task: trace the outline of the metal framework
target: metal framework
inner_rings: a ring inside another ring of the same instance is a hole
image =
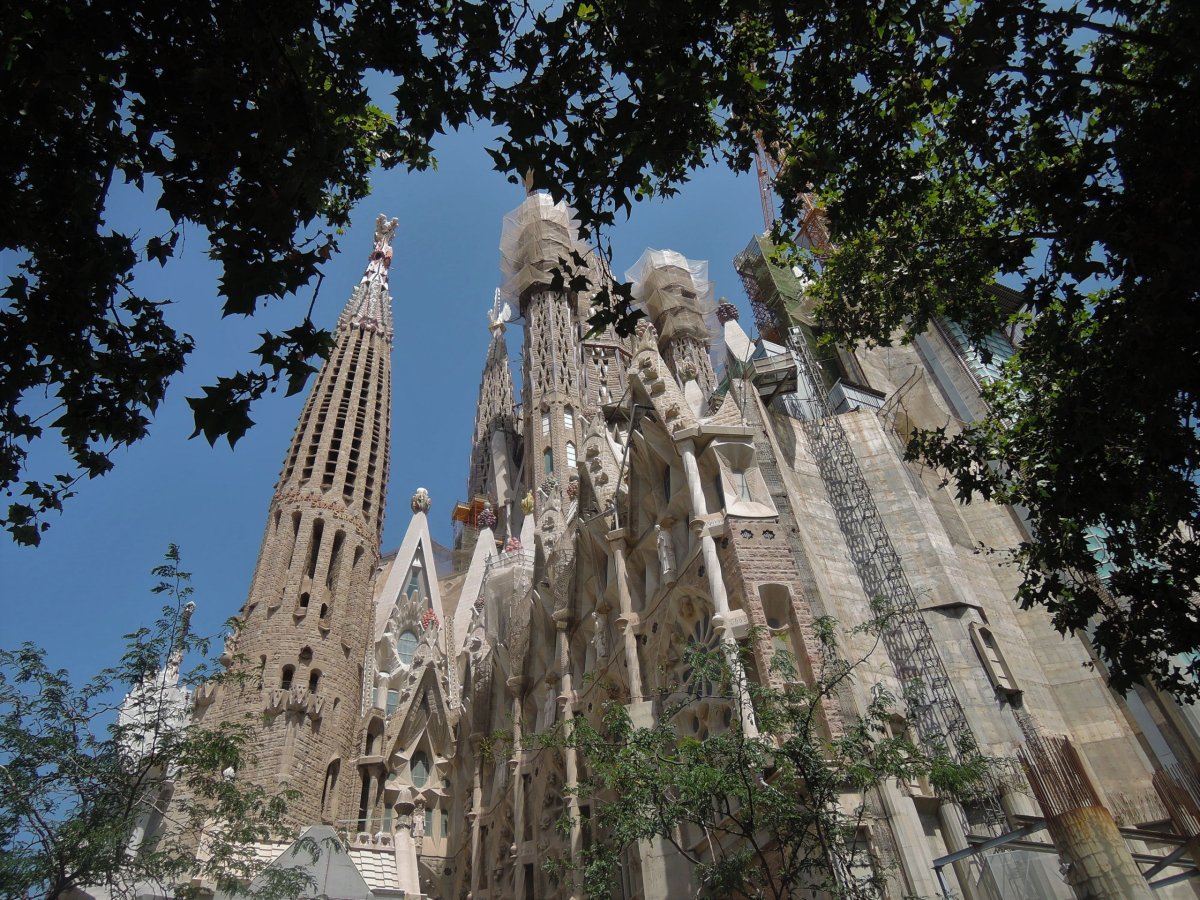
[[[891,538],[841,422],[830,403],[814,356],[802,328],[787,327],[786,341],[796,368],[798,389],[802,384],[808,393],[806,431],[817,466],[862,586],[883,624],[881,638],[901,684],[910,719],[922,743],[933,752],[943,753],[955,763],[965,762],[979,749]],[[760,333],[770,330],[777,333],[787,311],[775,308],[783,298],[763,298],[759,280],[747,265],[737,266],[757,316],[771,317],[758,322]],[[969,800],[979,824],[1000,834],[1007,821],[998,799],[999,785],[990,772],[985,783]]]

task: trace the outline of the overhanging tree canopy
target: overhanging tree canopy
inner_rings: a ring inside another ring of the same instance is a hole
[[[957,3],[887,0],[874,3],[605,0],[535,7],[485,3],[215,3],[200,13],[129,0],[102,8],[47,1],[4,8],[2,201],[15,214],[0,227],[0,246],[29,254],[0,314],[0,481],[28,486],[7,517],[18,540],[37,540],[37,515],[60,504],[65,485],[26,477],[26,449],[43,428],[22,405],[33,389],[52,384],[63,405],[55,422],[83,473],[103,472],[107,447],[136,440],[191,344],[163,323],[158,306],[133,294],[127,275],[139,253],[163,260],[174,246],[174,231],[141,245],[103,228],[103,205],[114,176],[160,183],[172,219],[204,225],[226,274],[220,285],[227,312],[250,313],[261,298],[283,295],[312,279],[374,164],[426,167],[438,129],[487,118],[503,130],[493,155],[501,172],[536,171],[539,184],[571,199],[585,227],[602,230],[641,198],[674,194],[695,167],[721,162],[747,170],[758,137],[780,158],[781,239],[795,233],[801,192],[818,192],[837,247],[814,290],[832,337],[879,343],[919,332],[933,314],[954,318],[977,338],[1004,323],[990,284],[998,275],[1019,284],[1032,312],[1021,353],[989,397],[993,414],[964,433],[918,435],[912,453],[947,468],[963,500],[977,493],[1027,508],[1039,540],[1016,550],[1025,578],[1019,602],[1046,604],[1062,629],[1078,629],[1103,612],[1094,637],[1118,687],[1144,677],[1191,696],[1200,634],[1194,600],[1200,576],[1197,405],[1200,358],[1196,205],[1200,12],[1194,3],[1141,0]],[[198,428],[211,440],[245,430],[249,403],[279,377],[298,390],[325,338],[308,321],[263,343],[257,370],[223,379],[195,404]],[[360,84],[371,67],[399,77],[394,118],[372,108]],[[596,321],[620,321],[627,311],[616,299]],[[1112,575],[1092,552],[1102,542]]]

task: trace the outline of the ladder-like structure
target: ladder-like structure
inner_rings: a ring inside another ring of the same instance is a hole
[[[862,586],[881,625],[881,639],[900,681],[909,718],[922,744],[932,753],[944,753],[951,762],[964,763],[978,752],[978,746],[923,615],[867,481],[840,420],[829,401],[809,341],[801,327],[788,327],[785,339],[796,368],[798,393],[807,392],[805,431],[821,477]],[[964,800],[976,815],[972,825],[1002,831],[1006,822],[994,774],[987,774],[985,783]],[[765,297],[748,259],[734,261],[756,311],[773,319],[758,322],[759,332],[779,332],[778,298]]]

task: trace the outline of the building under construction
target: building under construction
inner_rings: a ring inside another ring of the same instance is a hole
[[[504,221],[497,295],[479,303],[492,336],[483,367],[465,501],[446,505],[457,525],[454,554],[440,553],[427,528],[430,498],[418,490],[403,546],[383,555],[377,521],[387,474],[391,229],[382,222],[368,270],[338,325],[337,344],[306,405],[270,513],[258,570],[244,609],[237,654],[258,668],[239,693],[198,696],[195,715],[213,721],[251,711],[261,719],[255,765],[237,777],[296,788],[295,833],[340,833],[344,842],[316,867],[316,895],[518,899],[584,896],[580,870],[546,868],[547,859],[579,864],[588,845],[608,838],[591,826],[591,812],[607,798],[577,791],[589,763],[570,746],[542,747],[528,739],[581,716],[596,722],[607,703],[625,704],[634,722],[648,725],[671,713],[681,733],[699,740],[732,727],[755,730],[754,710],[737,695],[696,681],[685,650],[693,645],[742,648],[746,678],[767,677],[776,653],[790,654],[802,678],[821,654],[814,623],[834,619],[841,653],[862,662],[821,718],[832,739],[884,692],[897,699],[890,729],[956,761],[978,752],[991,760],[981,784],[967,795],[944,795],[922,778],[846,791],[842,806],[862,811],[860,828],[844,846],[830,846],[824,889],[794,896],[1022,898],[1192,896],[1199,811],[1188,741],[1129,709],[1107,686],[1082,641],[1058,635],[1042,611],[1016,608],[1017,572],[979,547],[1010,548],[1026,536],[1014,512],[989,504],[956,505],[933,473],[903,462],[902,441],[917,427],[957,427],[980,414],[986,367],[1012,350],[1002,333],[982,355],[952,322],[937,322],[911,345],[863,351],[825,346],[814,331],[801,277],[775,260],[766,238],[756,238],[736,260],[757,320],[747,329],[730,304],[717,304],[706,266],[673,251],[648,250],[626,275],[647,318],[629,338],[588,328],[591,294],[567,289],[557,270],[571,258],[584,259],[593,291],[609,276],[581,242],[571,209],[534,192]],[[684,830],[624,847],[615,896],[655,900],[705,895],[691,857],[708,859],[728,849],[709,835]],[[523,356],[510,365],[505,331],[523,328]],[[682,687],[695,699],[684,719],[666,700]],[[1176,747],[1179,767],[1165,768],[1155,751],[1165,741]],[[885,622],[878,640],[860,627],[873,618]],[[283,844],[259,847],[264,859],[284,852]]]

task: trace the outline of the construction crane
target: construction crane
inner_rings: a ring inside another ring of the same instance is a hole
[[[761,132],[755,132],[755,167],[758,180],[758,187],[766,231],[770,232],[777,218],[775,203],[776,193],[775,184],[782,165],[777,155],[768,150]],[[826,259],[832,249],[825,221],[825,210],[819,206],[817,195],[811,192],[801,192],[799,198],[804,211],[799,224],[797,245],[813,249],[819,261]]]

